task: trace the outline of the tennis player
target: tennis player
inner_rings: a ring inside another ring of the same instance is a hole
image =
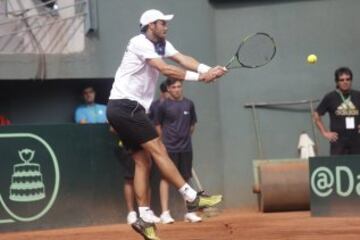
[[[160,73],[169,78],[191,81],[211,82],[224,75],[226,71],[224,67],[218,66],[212,68],[199,62],[193,58],[178,52],[166,38],[168,23],[175,15],[166,15],[158,10],[152,9],[144,12],[140,18],[140,27],[141,33],[130,40],[120,65],[117,71],[108,102],[107,115],[109,122],[117,132],[125,147],[130,150],[135,163],[134,189],[139,208],[139,218],[132,226],[134,230],[141,234],[146,240],[158,240],[156,233],[155,225],[149,216],[148,195],[150,167],[152,157],[166,180],[177,188],[186,201],[188,211],[195,211],[216,205],[222,201],[222,195],[211,196],[199,194],[186,183],[169,157],[165,147],[158,135],[155,127],[146,114],[154,97],[157,79]],[[167,63],[162,58],[167,58],[179,64],[181,68]]]

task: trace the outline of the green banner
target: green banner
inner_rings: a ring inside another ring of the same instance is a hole
[[[122,195],[123,171],[120,161],[123,156],[118,146],[116,137],[109,132],[109,128],[106,124],[86,125],[66,124],[68,125],[54,125],[10,126],[0,128],[0,231],[6,231],[74,226],[83,226],[95,224],[117,223],[124,221],[126,214],[125,206]]]
[[[350,155],[346,156],[316,157],[310,159],[309,163],[310,169],[310,173],[311,203],[311,212],[312,216],[360,216],[360,156],[356,155]]]

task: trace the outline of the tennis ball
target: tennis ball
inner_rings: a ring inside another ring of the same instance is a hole
[[[315,54],[311,54],[309,55],[308,55],[307,59],[307,63],[310,64],[315,64],[317,61],[317,56]]]

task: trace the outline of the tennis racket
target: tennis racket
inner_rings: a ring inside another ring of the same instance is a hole
[[[276,53],[276,47],[274,39],[268,34],[261,32],[257,32],[259,33],[252,34],[243,39],[236,51],[234,55],[228,62],[225,66],[227,69],[242,68],[257,68],[265,65],[271,61],[274,57]]]

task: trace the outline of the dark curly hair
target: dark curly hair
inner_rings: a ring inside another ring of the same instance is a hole
[[[353,76],[353,74],[350,68],[346,67],[341,67],[337,69],[336,70],[334,75],[336,84],[339,80],[339,77],[344,74],[349,75],[351,80],[352,80]]]

